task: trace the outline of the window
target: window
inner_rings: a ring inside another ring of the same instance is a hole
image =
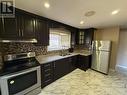
[[[50,40],[48,48],[48,51],[56,50],[60,50],[64,48],[65,49],[71,48],[70,47],[70,45],[71,41],[70,43],[71,37],[71,33],[70,32],[66,30],[56,29],[50,29]]]

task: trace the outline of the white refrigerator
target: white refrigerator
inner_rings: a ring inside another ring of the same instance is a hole
[[[93,51],[92,58],[92,63],[91,68],[102,73],[107,74],[108,74],[109,66],[110,57],[111,45],[111,41],[92,41],[92,53]]]

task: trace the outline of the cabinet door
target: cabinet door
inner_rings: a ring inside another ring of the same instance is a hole
[[[90,65],[90,56],[85,56],[79,55],[78,58],[78,68],[82,69],[83,70],[88,70],[86,69],[91,68],[89,67]]]
[[[85,35],[84,34],[84,30],[79,30],[78,32],[78,36],[77,40],[79,41],[77,41],[79,45],[84,45],[84,39]]]
[[[37,71],[33,71],[25,74],[21,74],[21,75],[10,78],[7,80],[8,87],[9,95],[14,95],[20,92],[21,91],[28,89],[30,87],[35,85],[35,83],[36,85],[38,81],[37,78]]]
[[[19,33],[17,29],[17,17],[13,18],[5,18],[1,19],[0,23],[1,25],[0,24],[1,29],[0,34],[0,38],[8,39],[12,40],[10,39],[14,39],[18,37],[19,35]]]
[[[76,69],[77,67],[76,68],[77,60],[77,56],[73,56],[72,59],[71,65],[72,63],[71,68],[72,71]]]
[[[2,38],[4,32],[3,19],[4,18],[0,18],[0,38]]]
[[[48,46],[49,44],[49,31],[48,24],[47,20],[45,20],[37,19],[36,22],[36,37],[38,41],[37,45],[39,45]]]
[[[76,65],[77,61],[77,57],[75,56],[71,56],[73,57],[68,58],[68,60],[70,67],[69,65],[70,69],[69,68],[70,72],[76,69],[77,68]]]
[[[85,63],[86,65],[84,57],[80,55],[78,57],[78,68],[83,69],[81,70],[85,70]]]
[[[84,38],[84,42],[85,46],[88,46],[92,44],[93,37],[94,33],[94,29],[92,28],[90,29],[86,29],[84,33],[85,37]]]
[[[90,29],[80,29],[77,33],[76,35],[79,35],[75,37],[77,38],[76,39],[77,44],[82,45],[86,45],[84,46],[89,47],[89,45],[91,45],[93,39],[94,31],[96,29],[92,28],[88,28]]]
[[[54,64],[54,80],[56,80],[65,75],[69,73],[69,68],[68,59],[60,59],[62,60],[55,61]]]
[[[77,44],[76,41],[77,38],[76,37],[77,35],[76,34],[78,31],[79,30],[75,28],[71,28],[70,32],[71,30],[71,46],[73,47]]]
[[[21,23],[20,21],[22,28],[21,29],[21,33],[22,37],[27,39],[31,39],[35,38],[35,29],[34,31],[35,27],[35,21],[33,17],[31,15],[27,14],[22,14],[21,19],[20,17]]]

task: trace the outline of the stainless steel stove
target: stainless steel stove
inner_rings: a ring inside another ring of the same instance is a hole
[[[0,82],[1,94],[4,95],[38,95],[36,94],[40,93],[41,89],[41,81],[40,66],[38,62],[35,57],[35,53],[33,52],[28,52],[30,53],[25,53],[9,55],[4,56],[4,63],[3,67],[0,71]]]

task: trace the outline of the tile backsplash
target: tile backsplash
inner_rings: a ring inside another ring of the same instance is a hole
[[[47,53],[47,46],[36,46],[35,44],[29,43],[0,43],[0,53],[1,51],[2,55],[11,54],[23,53],[28,52],[35,52],[37,56],[38,55],[45,54]]]
[[[48,52],[47,50],[47,46],[36,46],[35,44],[29,43],[0,43],[0,57],[1,55],[14,54],[21,53],[30,52],[34,52],[37,54],[35,55],[39,55],[54,54],[59,53],[59,51],[52,51]],[[81,46],[77,45],[77,47],[76,45],[74,50],[86,50],[88,49],[83,46]]]

